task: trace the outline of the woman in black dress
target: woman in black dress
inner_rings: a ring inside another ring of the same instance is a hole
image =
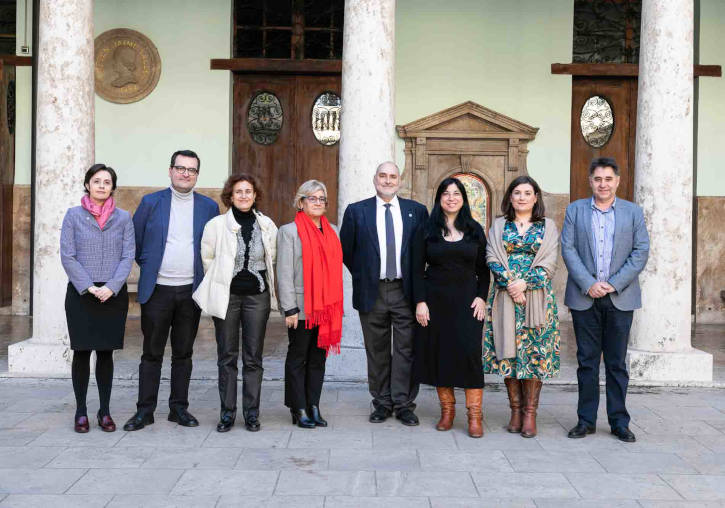
[[[483,436],[481,403],[484,383],[482,364],[482,329],[485,312],[485,299],[489,285],[490,276],[486,261],[486,240],[482,227],[472,218],[465,188],[457,178],[445,178],[436,191],[435,203],[428,222],[416,232],[413,249],[413,291],[416,304],[416,319],[419,324],[416,331],[415,370],[417,381],[437,387],[441,408],[441,418],[436,427],[439,430],[450,430],[455,416],[454,387],[464,388],[468,413],[468,430],[471,437]]]

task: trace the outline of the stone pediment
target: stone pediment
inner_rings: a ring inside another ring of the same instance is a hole
[[[397,126],[397,131],[400,137],[404,138],[413,137],[419,138],[432,137],[457,138],[501,138],[534,139],[538,129],[484,107],[471,101],[466,102],[401,126]]]

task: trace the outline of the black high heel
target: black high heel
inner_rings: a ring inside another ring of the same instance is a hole
[[[328,425],[327,421],[321,416],[320,411],[318,406],[312,404],[307,412],[310,416],[311,420],[315,423],[316,426],[321,427],[327,427]]]
[[[307,416],[306,410],[298,409],[299,410],[291,409],[290,410],[292,418],[292,423],[297,425],[298,427],[311,429],[316,427],[315,422]]]

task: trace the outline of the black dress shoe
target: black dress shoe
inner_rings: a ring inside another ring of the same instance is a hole
[[[316,426],[321,427],[327,427],[328,425],[327,421],[321,416],[318,406],[312,405],[307,411],[307,413],[314,422]]]
[[[628,427],[620,426],[621,427],[616,427],[611,430],[611,433],[615,435],[620,441],[627,442],[631,443],[636,441],[635,435],[630,431]]]
[[[396,418],[401,421],[404,425],[409,426],[415,426],[419,425],[419,420],[412,410],[408,408],[404,408],[399,410],[396,414]]]
[[[219,432],[228,432],[233,426],[235,422],[235,418],[236,414],[234,411],[222,411],[219,423],[217,425],[216,430]]]
[[[391,416],[392,412],[384,407],[380,406],[375,408],[368,418],[371,423],[380,423],[384,422],[387,418]]]
[[[154,419],[153,414],[145,414],[140,412],[136,412],[125,424],[123,428],[124,431],[134,431],[143,429],[147,425],[154,424]]]
[[[199,424],[198,420],[185,409],[183,408],[174,410],[170,410],[168,417],[168,421],[174,422],[182,426],[189,427],[197,427]]]
[[[255,432],[259,431],[261,427],[260,423],[258,419],[257,415],[251,414],[253,415],[248,415],[245,419],[245,427],[248,431]]]
[[[297,410],[291,408],[290,410],[292,417],[292,423],[297,425],[298,427],[303,428],[311,429],[316,427],[315,423],[309,416],[306,411],[301,409]]]
[[[587,436],[585,435],[596,433],[596,427],[585,425],[587,424],[579,423],[568,432],[568,437],[574,439],[583,438]]]

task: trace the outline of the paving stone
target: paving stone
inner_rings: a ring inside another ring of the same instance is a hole
[[[477,497],[478,494],[469,474],[464,472],[377,472],[376,475],[378,496],[407,497],[417,496],[438,497],[449,497],[453,496],[466,497]]]
[[[39,431],[43,432],[53,428],[64,427],[73,427],[74,421],[74,413],[34,413],[28,414],[28,418],[22,421],[21,424],[16,425],[14,428],[21,428],[25,430]]]
[[[5,494],[59,494],[63,493],[80,478],[86,473],[87,469],[45,470],[40,475],[36,469],[17,468],[15,469],[5,469],[0,472],[0,493]]]
[[[434,430],[415,428],[407,428],[403,430],[385,430],[373,431],[373,447],[376,449],[390,449],[394,448],[413,449],[441,449],[456,450],[456,442],[451,432],[441,432]]]
[[[658,407],[650,407],[655,414],[664,419],[676,421],[687,420],[700,420],[725,421],[725,413],[721,412],[708,404],[709,405],[687,407],[685,411],[681,407],[669,405]]]
[[[214,508],[218,500],[219,496],[177,496],[155,495],[133,495],[116,495],[108,505],[108,508],[179,508],[183,507],[194,508]]]
[[[302,496],[316,495],[333,496],[372,496],[376,495],[375,473],[364,471],[318,471],[284,470],[280,473],[279,481],[275,490],[275,495]]]
[[[530,499],[503,499],[489,498],[485,499],[467,498],[430,498],[431,508],[536,508],[534,501]]]
[[[161,447],[195,447],[200,446],[209,435],[212,430],[208,424],[192,428],[184,427],[168,421],[164,418],[158,417],[153,425],[147,426],[143,429],[131,432],[116,432],[122,439],[118,446],[137,446],[150,448]]]
[[[518,450],[541,451],[542,447],[540,443],[537,439],[531,439],[523,438],[518,434],[514,434],[506,432],[486,432],[482,438],[473,438],[469,437],[466,430],[462,429],[455,429],[446,433],[452,435],[455,439],[457,448],[462,451],[476,452],[494,450]]]
[[[588,453],[573,454],[569,452],[551,452],[535,451],[507,450],[504,453],[514,470],[518,472],[604,472],[603,467]]]
[[[31,431],[20,428],[14,428],[10,429],[0,429],[0,447],[21,447],[26,445],[38,438],[43,433],[39,431]]]
[[[694,440],[708,450],[714,452],[721,453],[725,452],[725,434],[720,436],[694,436]],[[694,446],[690,451],[691,452],[695,450]],[[686,452],[689,450],[682,450]]]
[[[236,462],[242,450],[236,448],[222,448],[218,449],[206,448],[180,448],[176,449],[168,447],[164,448],[147,449],[149,453],[147,458],[139,467],[146,469],[209,469],[232,468]]]
[[[327,428],[317,428],[313,429],[300,429],[292,431],[292,435],[289,444],[289,448],[314,448],[318,449],[323,448],[346,448],[344,449],[359,448],[368,449],[372,447],[372,433],[368,430],[334,430]]]
[[[62,446],[85,447],[111,447],[117,444],[124,436],[123,432],[115,432],[111,433],[103,432],[91,423],[90,432],[83,434],[75,432],[70,420],[67,425],[55,427],[47,430],[39,435],[29,444],[32,446]]]
[[[24,494],[13,494],[6,497],[0,504],[0,508],[20,507],[27,508],[45,508],[49,507],[58,508],[101,508],[107,506],[112,497],[111,495],[46,495]]]
[[[578,499],[534,499],[537,508],[640,508],[640,504],[634,500],[609,499],[601,500],[594,500],[588,499],[584,500]]]
[[[725,455],[718,453],[692,453],[692,454],[684,452],[679,454],[682,459],[699,473],[713,475],[725,475]]]
[[[658,476],[653,474],[621,474],[599,473],[569,473],[565,475],[584,499],[655,499],[664,500],[681,499],[677,492],[673,489]]]
[[[330,450],[330,456],[329,469],[334,470],[373,471],[417,471],[421,469],[417,454],[415,449],[400,449],[392,448],[390,449],[375,449],[371,450],[359,449],[352,451],[348,449],[334,449]]]
[[[290,437],[290,431],[274,430],[270,430],[255,432],[250,432],[243,429],[236,428],[226,433],[219,433],[214,430],[210,432],[202,445],[203,447],[222,448],[234,447],[235,448],[282,448],[287,447]]]
[[[72,447],[66,449],[50,462],[46,467],[51,468],[137,468],[152,454],[153,450],[135,447]]]
[[[269,497],[259,496],[246,496],[242,497],[234,495],[221,496],[216,508],[294,508],[298,507],[311,508],[322,508],[326,505],[324,496],[273,496]]]
[[[271,496],[273,492],[279,473],[275,471],[243,471],[222,469],[214,470],[186,470],[169,494],[182,496],[193,495],[233,495],[245,496],[249,495],[258,496]]]
[[[41,468],[47,464],[65,449],[64,447],[0,447],[0,468],[5,469],[28,468]]]
[[[632,446],[630,443],[626,445],[620,441],[607,430],[603,431],[599,430],[594,434],[588,435],[584,438],[578,439],[569,439],[566,434],[556,437],[544,436],[535,438],[546,452],[566,452],[574,454],[585,453],[596,450],[613,451],[620,451],[624,452],[627,445]],[[639,446],[639,443],[634,444]]]
[[[273,470],[275,471],[289,469],[318,470],[324,470],[328,469],[329,456],[330,452],[328,449],[246,449],[242,450],[234,468],[244,470]]]
[[[4,410],[0,412],[0,429],[6,429],[15,427],[19,423],[28,418],[32,415],[32,413],[22,412],[15,412],[15,413]]]
[[[448,451],[444,450],[419,450],[418,454],[420,458],[421,468],[427,471],[471,471],[480,472],[484,471],[505,472],[513,472],[511,465],[501,450],[495,450],[480,452]]]
[[[725,502],[717,501],[663,501],[641,500],[639,502],[642,508],[722,508],[725,506]]]
[[[610,473],[653,473],[657,474],[662,473],[691,474],[697,472],[694,468],[676,454],[672,453],[631,453],[594,451],[590,454]]]
[[[336,415],[330,418],[326,418],[332,429],[336,431],[350,431],[365,430],[370,431],[393,430],[400,430],[401,423],[393,418],[389,418],[383,422],[374,424],[369,422],[367,413],[366,415]]]
[[[705,436],[714,435],[719,436],[723,434],[716,428],[704,421],[696,420],[675,420],[653,419],[637,419],[636,425],[645,432],[649,434],[683,435],[694,436]]]
[[[324,508],[367,508],[371,507],[380,508],[430,508],[429,499],[425,497],[393,497],[389,498],[373,497],[332,496],[325,497]]]
[[[716,450],[720,445],[718,436],[710,436],[702,443],[697,437],[683,436],[673,436],[661,435],[641,434],[637,436],[637,443],[622,443],[623,449],[633,453],[711,453]],[[722,451],[725,451],[725,441],[722,441]]]
[[[579,498],[578,494],[562,473],[499,473],[477,472],[471,474],[481,498],[516,498],[524,494],[533,498]]]
[[[89,469],[87,474],[82,477],[68,492],[72,494],[168,494],[181,475],[183,471],[166,469],[160,469],[154,470],[152,475],[148,470],[130,469]],[[59,469],[54,471],[64,471]]]
[[[721,475],[684,475],[664,474],[660,476],[670,485],[680,493],[685,500],[712,501],[718,501],[725,500],[725,476]]]

